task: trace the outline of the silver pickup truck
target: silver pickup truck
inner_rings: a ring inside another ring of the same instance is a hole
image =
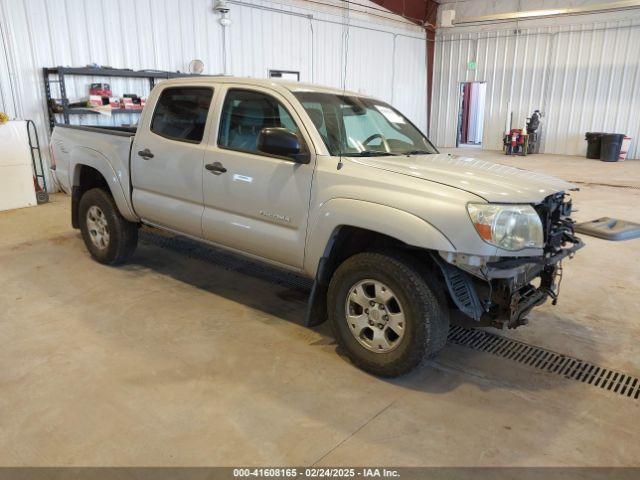
[[[315,280],[305,323],[314,326],[328,319],[338,342],[356,365],[377,375],[396,376],[411,370],[445,346],[450,320],[459,318],[474,326],[518,327],[534,307],[557,297],[561,261],[584,245],[574,234],[568,192],[575,186],[551,177],[470,158],[441,154],[407,118],[386,103],[355,93],[298,83],[226,77],[194,77],[163,82],[153,89],[137,128],[55,126],[51,146],[61,187],[72,196],[72,226],[80,229],[87,248],[96,261],[106,264],[122,263],[135,251],[140,224],[165,229],[301,273]]]

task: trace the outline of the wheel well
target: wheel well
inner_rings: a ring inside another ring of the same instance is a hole
[[[340,264],[353,255],[364,251],[394,249],[402,250],[415,257],[421,263],[428,265],[434,263],[426,249],[413,247],[393,237],[377,232],[359,227],[347,226],[340,226],[332,236],[328,250],[323,257],[316,279],[327,286],[333,274]]]
[[[110,189],[105,179],[97,169],[86,165],[79,165],[75,168],[79,169],[74,176],[77,180],[72,187],[72,226],[75,228],[79,228],[79,215],[78,210],[80,199],[85,192],[94,188],[101,188],[110,193]]]
[[[387,250],[392,249],[401,250],[416,259],[416,264],[420,265],[424,270],[425,275],[429,275],[442,285],[444,284],[442,273],[431,256],[432,252],[426,249],[411,246],[393,237],[370,230],[351,226],[341,226],[336,229],[330,239],[324,254],[320,261],[310,299],[305,322],[306,326],[315,326],[324,322],[327,317],[326,297],[330,281],[335,271],[346,259],[360,252],[374,250]]]

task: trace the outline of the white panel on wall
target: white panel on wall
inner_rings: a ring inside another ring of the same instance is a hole
[[[233,23],[229,29],[230,65],[231,63],[230,75],[266,78],[270,69],[296,71],[300,72],[300,81],[312,82],[312,54],[313,44],[311,20],[307,15],[293,11],[287,14],[240,5],[232,5],[233,9],[230,16]]]
[[[345,85],[346,89],[373,96],[385,101],[391,101],[393,87],[391,74],[393,69],[393,44],[394,38],[393,34],[388,32],[374,31],[357,28],[353,28],[349,31],[346,72],[346,80]],[[387,74],[382,74],[382,69],[387,69]]]
[[[426,59],[426,41],[417,38],[400,34],[395,37],[393,81],[392,97],[388,99],[391,104],[397,106],[414,124],[426,132],[427,116],[427,85],[426,74],[427,70]]]
[[[594,21],[602,17],[586,16],[581,24],[556,26],[553,21],[539,22],[537,27],[524,28],[521,22],[516,29],[497,25],[456,29],[444,29],[437,35],[435,53],[433,102],[432,107],[432,138],[441,147],[455,147],[459,97],[459,82],[475,80],[487,82],[483,147],[487,149],[502,149],[502,137],[509,114],[513,111],[513,128],[523,127],[526,119],[536,108],[542,110],[542,152],[583,156],[586,150],[585,131],[622,132],[634,138],[628,158],[640,158],[640,117],[634,113],[640,111],[640,12],[632,11],[624,20]],[[469,60],[478,62],[475,70],[467,68]]]
[[[30,152],[26,121],[11,121],[0,125],[0,147],[1,151],[0,158],[0,211],[37,205],[33,181]]]
[[[315,20],[313,22],[314,36],[313,34],[314,44],[313,82],[316,83],[336,88],[341,88],[343,84],[343,68],[344,56],[342,55],[344,42],[343,37],[343,26],[338,23],[332,23]],[[315,44],[325,46],[315,48]]]
[[[6,50],[2,47],[4,44],[3,37],[4,33],[2,28],[2,24],[0,21],[0,112],[6,113],[10,118],[14,118],[16,115],[13,94],[13,90],[12,79],[11,81],[8,65],[8,60],[6,56]]]

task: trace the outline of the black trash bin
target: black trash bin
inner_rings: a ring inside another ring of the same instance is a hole
[[[607,162],[615,162],[619,160],[623,140],[625,136],[624,134],[604,134],[601,139],[601,143],[600,160]]]
[[[586,158],[591,159],[600,159],[601,147],[601,137],[606,134],[603,132],[587,132],[585,138],[588,143],[586,155]]]

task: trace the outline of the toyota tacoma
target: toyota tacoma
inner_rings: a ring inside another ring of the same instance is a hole
[[[569,193],[575,186],[549,176],[466,157],[439,153],[423,133],[391,105],[360,94],[299,83],[227,77],[192,77],[161,82],[152,91],[136,128],[56,125],[50,142],[58,181],[72,199],[71,220],[95,260],[108,265],[123,263],[135,251],[140,225],[163,229],[239,253],[304,275],[314,280],[306,318],[307,326],[329,321],[336,339],[356,366],[380,376],[398,376],[411,370],[445,346],[450,322],[457,319],[478,327],[514,328],[525,323],[531,309],[558,295],[562,261],[584,245],[574,234]]]

